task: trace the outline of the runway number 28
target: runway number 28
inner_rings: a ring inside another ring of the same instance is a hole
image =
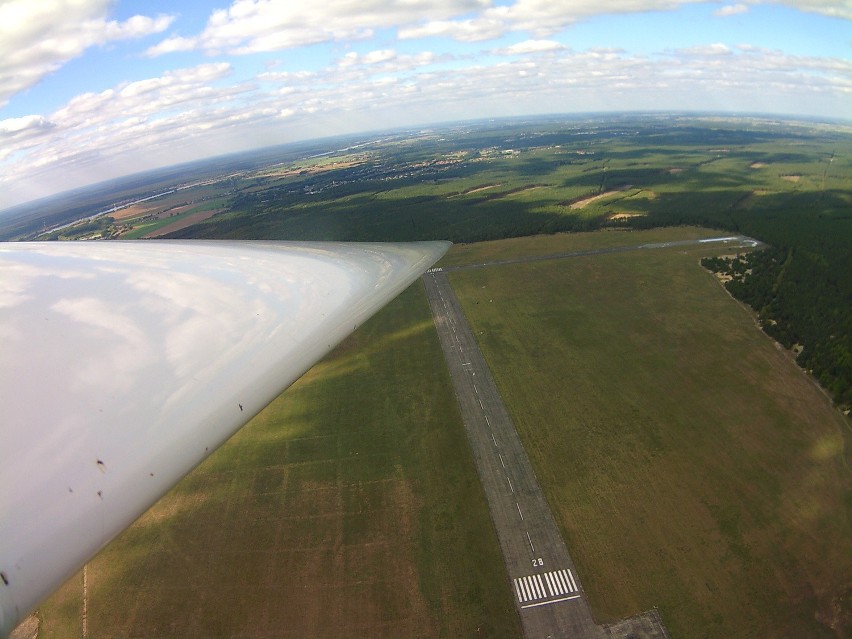
[[[532,559],[532,564],[534,567],[537,566],[543,566],[543,559],[541,558],[536,558]]]

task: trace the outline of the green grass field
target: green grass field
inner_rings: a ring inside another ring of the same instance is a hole
[[[849,468],[849,425],[793,361],[756,327],[752,317],[697,263],[700,257],[720,249],[703,247],[626,253],[450,273],[450,279],[484,351],[575,560],[598,622],[608,622],[658,606],[672,637],[842,637],[852,631],[850,599],[852,592],[852,483]],[[540,251],[541,237],[472,245],[467,259]],[[548,237],[546,253],[587,247],[591,236]],[[446,262],[460,262],[457,251]]]
[[[614,254],[456,272],[449,275],[490,364],[576,563],[599,624],[658,606],[672,637],[844,637],[850,632],[850,575],[852,571],[852,482],[849,471],[849,425],[791,359],[758,330],[750,313],[730,298],[698,259],[728,249],[708,246]],[[508,582],[422,290],[417,283],[268,407],[88,566],[90,637],[399,637],[520,636]],[[684,228],[558,235],[454,246],[442,265],[718,235],[714,230]],[[41,638],[80,635],[82,581],[78,574],[41,608]]]
[[[421,284],[416,283],[276,400],[88,565],[88,622],[90,637],[517,637],[520,633],[503,563],[467,443]],[[78,574],[41,608],[42,637],[80,637],[82,580]]]

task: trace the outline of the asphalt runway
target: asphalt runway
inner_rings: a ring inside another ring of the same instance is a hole
[[[538,256],[527,256],[459,266],[450,266],[432,270],[432,272],[447,272],[483,268],[491,266],[517,264],[540,261],[600,255],[616,253],[695,245],[724,243],[734,248],[753,248],[762,246],[761,242],[750,237],[739,235],[730,236],[643,244],[631,246],[615,247],[568,252]]]
[[[543,639],[549,637],[595,638],[604,636],[593,620],[576,568],[570,557],[509,415],[499,394],[488,367],[444,273],[433,271],[422,276],[477,468],[487,499],[511,583],[511,588],[527,639]]]
[[[505,562],[517,608],[526,638],[601,638],[613,635],[594,623],[580,580],[527,456],[481,352],[445,273],[451,271],[520,263],[673,247],[720,243],[739,248],[760,246],[761,242],[745,236],[731,236],[638,245],[515,258],[462,266],[430,269],[422,278],[482,485],[484,489]],[[660,621],[659,636],[667,636]]]

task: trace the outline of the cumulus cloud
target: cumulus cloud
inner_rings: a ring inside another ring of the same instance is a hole
[[[701,3],[705,0],[609,0],[603,3],[598,0],[573,0],[569,2],[555,2],[551,0],[516,0],[511,4],[490,6],[471,16],[462,12],[450,17],[435,17],[425,22],[421,21],[402,25],[397,33],[401,40],[431,37],[443,37],[463,41],[481,41],[496,38],[511,32],[524,32],[542,38],[552,35],[578,22],[595,16],[660,11],[673,11],[685,5]],[[747,12],[750,4],[784,4],[800,10],[818,13],[834,17],[852,19],[852,4],[847,0],[749,0],[744,3],[738,3],[724,6],[715,12],[716,16],[724,17]]]
[[[40,0],[36,2],[28,0],[8,0],[0,4],[0,107],[14,95],[31,87],[72,59],[79,56],[89,47],[106,44],[112,41],[138,38],[165,31],[173,21],[173,16],[151,17],[136,15],[123,22],[106,19],[111,3],[107,0]]]
[[[741,4],[726,5],[715,11],[712,14],[718,17],[728,17],[734,15],[747,13],[749,9],[748,5]]]
[[[235,0],[228,8],[213,11],[203,32],[193,36],[173,36],[148,49],[147,55],[156,56],[171,52],[200,49],[212,53],[248,54],[286,49],[323,42],[346,40],[360,40],[371,36],[375,29],[388,28],[418,22],[425,14],[439,20],[485,9],[490,5],[490,0],[399,0],[392,2],[353,0],[328,0],[322,3],[279,2],[272,0]]]
[[[565,45],[559,42],[552,40],[526,40],[507,47],[496,50],[493,52],[504,55],[520,55],[560,51],[566,49]]]
[[[383,34],[372,48],[343,49],[326,67],[299,71],[294,59],[267,69],[251,80],[236,77],[230,65],[219,61],[134,78],[100,92],[82,93],[51,113],[0,120],[0,199],[16,180],[35,175],[43,184],[48,171],[65,173],[68,186],[79,186],[81,173],[89,171],[100,180],[114,176],[118,166],[141,170],[168,163],[311,136],[483,115],[494,116],[541,112],[683,108],[838,113],[852,94],[852,62],[836,58],[789,56],[780,52],[722,42],[640,56],[616,48],[576,51],[543,34],[602,10],[600,1],[580,0],[571,3],[519,0],[501,7],[481,0],[439,0],[436,12],[425,12],[426,0],[395,3],[336,0],[327,6],[306,8],[269,0],[239,0],[211,16],[202,34],[173,35],[156,46],[161,50],[187,50],[242,52],[295,45],[299,40],[348,38],[380,27],[397,26],[397,38],[436,36],[475,41],[485,40],[508,31],[521,30],[513,45],[463,55],[428,51],[413,53],[393,46]],[[680,0],[617,0],[604,4],[608,12],[676,8]],[[145,23],[130,20],[102,29],[103,38],[146,30]],[[814,109],[797,106],[802,100],[813,100]],[[825,10],[830,3],[811,2]]]
[[[818,13],[832,17],[852,20],[852,4],[847,0],[777,0],[779,4],[783,4],[802,11]],[[774,0],[763,0],[763,2],[772,3]],[[754,3],[761,3],[761,0],[754,0]]]
[[[454,20],[444,20],[430,21],[424,24],[399,28],[398,37],[403,40],[437,37],[442,37],[462,41],[473,42],[489,40],[499,37],[506,32],[506,26],[503,20],[484,17],[479,17],[474,19]]]

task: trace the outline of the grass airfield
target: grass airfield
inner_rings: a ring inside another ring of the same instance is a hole
[[[576,564],[599,624],[658,606],[672,637],[835,637],[850,632],[849,576],[852,572],[848,425],[789,357],[756,328],[752,318],[697,262],[703,255],[725,253],[725,248],[713,245],[604,255],[455,272],[450,276],[523,440]],[[91,637],[400,637],[521,636],[511,593],[422,290],[417,283],[296,383],[94,560],[87,570],[88,629]],[[672,228],[655,231],[559,235],[455,246],[443,263],[458,265],[516,256],[719,235],[702,229]],[[42,637],[80,636],[83,577],[76,576],[40,609]]]
[[[88,625],[90,637],[518,637],[520,632],[502,560],[467,443],[422,287],[417,282],[276,400],[88,565]],[[81,637],[82,575],[72,578],[40,611],[43,637]]]
[[[578,568],[598,622],[610,622],[657,605],[672,637],[841,637],[850,632],[850,576],[852,572],[852,522],[850,518],[849,425],[793,361],[756,327],[750,313],[730,298],[714,278],[697,264],[700,257],[725,250],[710,245],[623,253],[454,272],[449,277],[494,374]],[[502,259],[540,249],[537,238],[466,246],[470,264],[497,253]],[[592,235],[551,237],[552,248],[586,248]],[[618,234],[644,240],[648,233]]]

